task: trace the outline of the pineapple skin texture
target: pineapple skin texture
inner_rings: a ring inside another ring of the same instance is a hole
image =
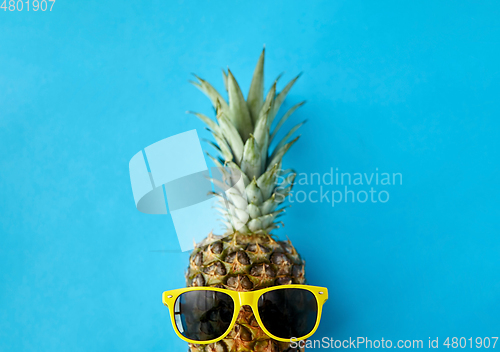
[[[251,291],[277,285],[290,284],[305,284],[305,262],[289,241],[277,241],[271,235],[263,234],[242,234],[237,232],[221,239],[217,239],[195,248],[190,257],[189,265],[186,277],[188,287],[205,286],[219,287],[239,291]],[[250,307],[246,306],[241,308],[234,328],[224,339],[213,344],[203,345],[189,344],[189,352],[294,352],[300,350],[290,347],[289,343],[276,341],[265,334],[259,326]]]

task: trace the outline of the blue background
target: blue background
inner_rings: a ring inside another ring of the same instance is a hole
[[[175,336],[160,298],[162,291],[183,286],[188,254],[175,252],[179,247],[170,217],[142,214],[135,209],[128,173],[128,161],[139,150],[166,137],[195,128],[206,137],[202,124],[184,111],[212,112],[209,101],[187,82],[194,71],[223,91],[220,69],[229,65],[246,94],[261,47],[266,43],[266,87],[281,71],[287,71],[279,87],[299,72],[305,72],[287,99],[287,107],[305,99],[309,102],[290,119],[294,122],[307,118],[300,141],[286,157],[286,164],[302,172],[327,172],[333,167],[349,173],[396,172],[403,174],[403,185],[387,186],[391,200],[386,203],[298,204],[289,209],[284,231],[307,261],[308,283],[327,286],[331,292],[322,323],[315,337],[391,339],[422,339],[427,346],[428,338],[500,336],[500,258],[498,162],[499,158],[500,4],[494,1],[468,2],[334,1],[218,2],[162,1],[56,1],[52,12],[0,12],[0,351],[186,351],[186,344]],[[305,190],[319,189],[318,185],[301,187]]]

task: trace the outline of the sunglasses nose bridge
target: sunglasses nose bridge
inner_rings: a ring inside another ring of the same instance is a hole
[[[240,306],[244,306],[246,305],[251,307],[253,303],[254,296],[254,292],[239,292],[239,294],[238,294]]]

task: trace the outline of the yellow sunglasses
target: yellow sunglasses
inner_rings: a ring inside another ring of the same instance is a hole
[[[190,287],[163,292],[162,299],[164,305],[168,306],[174,330],[181,339],[194,344],[208,344],[216,342],[226,337],[233,328],[236,322],[241,307],[246,305],[250,306],[259,325],[266,334],[275,340],[287,342],[306,339],[314,333],[319,325],[323,305],[328,298],[328,289],[321,287],[302,285],[282,285],[249,292],[241,292],[212,287]]]

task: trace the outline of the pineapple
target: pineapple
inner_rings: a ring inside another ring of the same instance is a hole
[[[217,144],[211,143],[220,155],[208,157],[227,175],[224,166],[240,174],[240,183],[226,192],[228,198],[220,197],[222,220],[226,227],[226,232],[222,237],[209,234],[207,238],[197,245],[190,256],[188,271],[186,275],[187,286],[210,286],[242,291],[250,291],[276,285],[305,283],[304,261],[289,241],[279,241],[270,233],[282,223],[277,220],[285,210],[281,206],[292,187],[295,174],[292,170],[282,171],[281,166],[282,157],[298,139],[289,140],[292,135],[303,123],[292,128],[270,153],[269,148],[278,131],[289,117],[303,102],[294,106],[283,115],[270,134],[271,126],[287,94],[299,76],[293,79],[280,93],[276,94],[276,80],[264,99],[264,49],[257,63],[246,102],[237,82],[229,69],[227,73],[223,70],[224,83],[229,97],[229,103],[206,81],[196,76],[197,81],[192,83],[207,95],[216,109],[216,122],[205,115],[195,113],[209,128]],[[240,310],[236,326],[225,339],[210,345],[190,344],[190,352],[231,352],[254,351],[272,352],[295,351],[286,343],[273,340],[260,329],[249,306]]]

